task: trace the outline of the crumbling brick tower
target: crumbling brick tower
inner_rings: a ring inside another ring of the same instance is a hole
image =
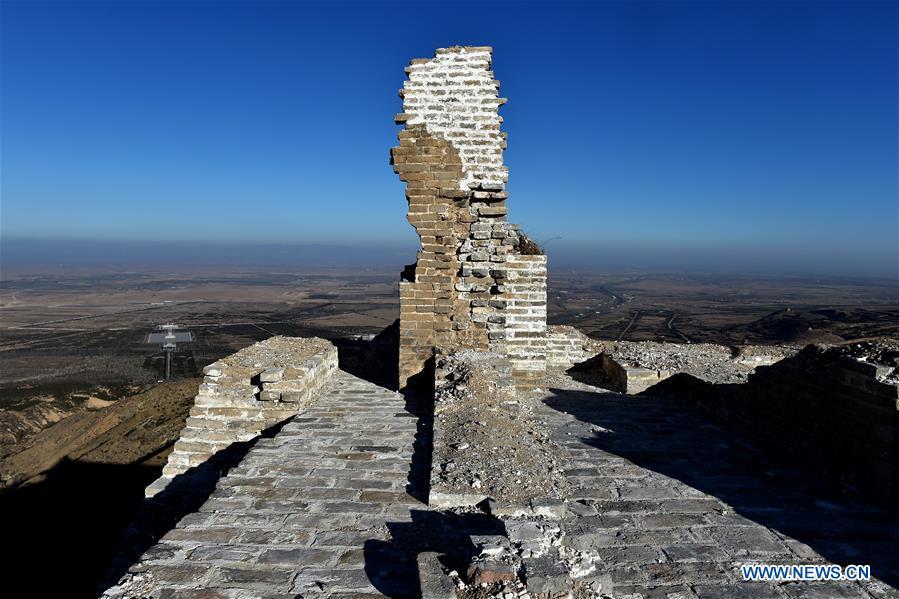
[[[406,69],[408,79],[400,93],[404,112],[396,116],[396,122],[406,126],[399,134],[400,145],[392,149],[391,161],[398,176],[407,183],[408,219],[420,237],[421,246],[416,263],[405,268],[400,285],[400,334],[399,365],[400,387],[405,387],[413,377],[426,372],[434,353],[466,349],[490,350],[509,357],[516,382],[522,388],[542,386],[545,371],[546,285],[546,256],[522,253],[519,227],[508,222],[505,186],[508,176],[502,155],[507,141],[497,109],[507,101],[497,96],[499,84],[491,69],[491,47],[454,47],[438,49],[433,59],[414,59]]]

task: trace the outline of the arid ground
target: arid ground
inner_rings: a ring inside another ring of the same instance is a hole
[[[332,339],[379,332],[398,316],[397,275],[392,271],[216,269],[188,273],[182,269],[139,272],[5,272],[0,291],[0,408],[18,410],[40,403],[57,402],[67,408],[90,399],[113,400],[146,388],[162,378],[164,364],[160,348],[143,342],[156,325],[173,322],[193,331],[195,342],[178,347],[173,366],[175,376],[196,376],[205,364],[273,334],[316,335]],[[833,342],[870,336],[899,334],[899,294],[892,280],[736,277],[708,274],[626,272],[569,272],[557,269],[550,277],[549,322],[574,325],[592,337],[610,339],[802,345],[818,341]]]

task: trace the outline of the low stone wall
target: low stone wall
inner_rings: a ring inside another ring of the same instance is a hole
[[[616,392],[628,394],[638,394],[679,373],[685,373],[710,383],[744,383],[757,366],[774,364],[786,356],[795,354],[795,349],[770,346],[743,346],[736,348],[713,344],[679,344],[654,342],[594,341],[588,348],[594,355],[574,365],[579,372],[591,374],[596,377],[595,383]]]
[[[591,339],[574,327],[565,325],[549,325],[546,329],[545,351],[547,368],[566,369],[585,361],[599,354],[602,350],[601,342]]]
[[[693,380],[688,386],[688,395],[723,425],[747,435],[760,446],[821,473],[822,479],[842,488],[850,487],[869,499],[893,506],[899,505],[899,383],[883,375],[895,366],[882,365],[845,356],[842,348],[824,348],[809,346],[797,355],[770,366],[760,366],[745,385],[713,385]]]
[[[656,370],[638,367],[620,363],[608,354],[604,353],[601,356],[601,363],[603,372],[608,381],[608,386],[611,390],[627,394],[637,394],[670,377],[672,373],[665,370]]]
[[[317,338],[293,338],[277,336],[253,345],[204,368],[205,377],[180,437],[176,443],[160,478],[147,488],[146,494],[149,498],[164,489],[173,478],[202,464],[215,454],[234,443],[253,439],[266,429],[291,417],[308,404],[338,368],[337,350],[329,341]]]

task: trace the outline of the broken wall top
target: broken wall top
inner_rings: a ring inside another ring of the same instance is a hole
[[[457,151],[462,162],[463,178],[458,183],[461,190],[502,191],[509,175],[503,163],[502,152],[505,147],[505,134],[500,131],[501,118],[497,109],[507,100],[498,96],[499,83],[491,70],[492,47],[454,47],[438,49],[434,58],[413,60],[406,70],[409,77],[400,93],[403,100],[404,113],[396,116],[396,121],[410,126],[426,125],[429,131],[450,142]]]

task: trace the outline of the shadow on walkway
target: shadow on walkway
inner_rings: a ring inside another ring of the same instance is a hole
[[[394,599],[411,599],[422,597],[418,578],[417,555],[424,552],[435,552],[440,554],[449,568],[462,572],[477,551],[471,536],[507,535],[503,523],[495,517],[481,513],[458,514],[423,510],[411,510],[411,522],[387,522],[391,537],[391,541],[369,540],[364,545],[365,572],[372,584],[383,594]]]
[[[838,564],[870,564],[874,576],[895,587],[899,584],[899,515],[858,500],[832,494],[832,485],[790,464],[788,456],[772,461],[746,441],[709,423],[701,411],[679,399],[649,396],[626,396],[610,393],[550,389],[554,396],[544,401],[549,407],[611,432],[594,432],[590,438],[581,438],[585,444],[626,459],[639,466],[672,478],[726,503],[745,518],[804,543],[831,562]]]
[[[124,465],[84,462],[65,458],[41,476],[41,480],[9,489],[0,494],[0,526],[5,547],[3,569],[3,595],[9,597],[26,597],[42,595],[78,598],[96,597],[96,588],[116,551],[124,531],[132,520],[143,499],[143,489],[159,476],[160,468],[133,464]]]
[[[341,338],[328,338],[338,349],[340,369],[366,381],[390,390],[396,390],[398,385],[399,341],[399,320],[384,329],[371,340]]]
[[[427,505],[430,483],[430,475],[432,460],[433,438],[434,406],[433,394],[429,396],[409,392],[404,394],[406,415],[417,418],[416,430],[406,489],[407,494]]]
[[[143,500],[131,524],[127,529],[121,542],[101,583],[96,589],[98,595],[118,582],[130,566],[138,561],[142,554],[173,528],[186,515],[197,512],[212,494],[219,479],[226,475],[230,469],[239,464],[260,438],[273,438],[292,417],[266,429],[251,441],[237,442],[218,452],[205,462],[173,478],[166,488],[154,496]]]

